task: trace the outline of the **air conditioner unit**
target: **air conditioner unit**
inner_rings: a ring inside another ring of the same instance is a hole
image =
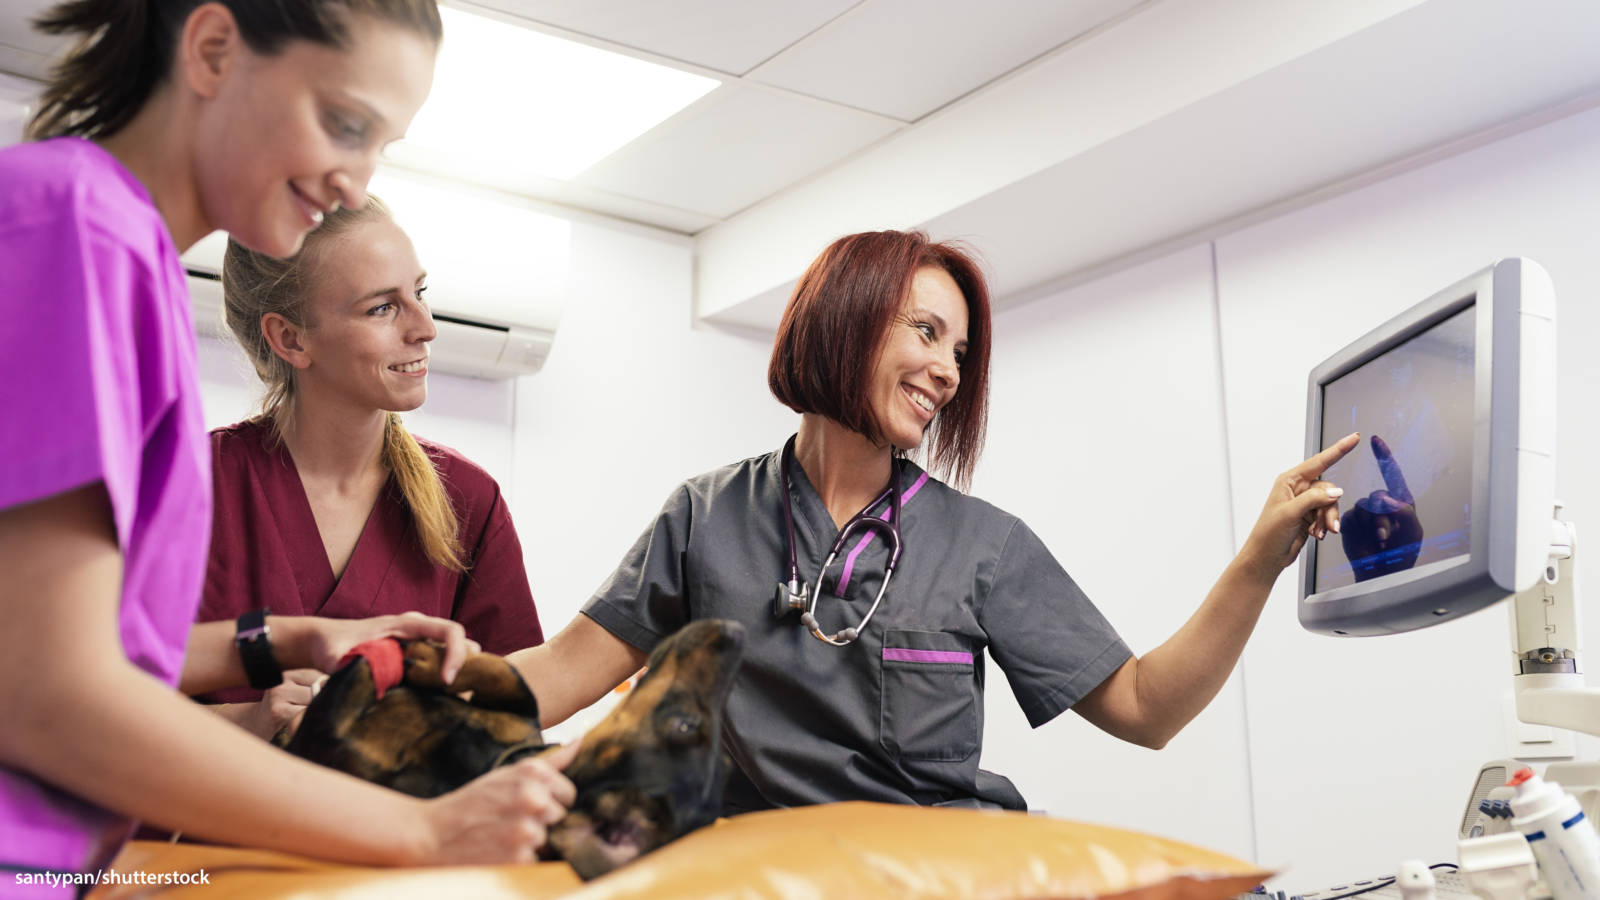
[[[543,324],[464,312],[460,308],[462,299],[472,296],[469,290],[454,292],[450,271],[429,272],[429,297],[438,334],[430,346],[430,371],[488,379],[505,379],[538,372],[547,358],[555,336],[555,318],[545,311]],[[223,317],[223,296],[220,271],[226,236],[217,232],[197,244],[183,257],[193,304],[196,329],[201,334],[233,340]]]

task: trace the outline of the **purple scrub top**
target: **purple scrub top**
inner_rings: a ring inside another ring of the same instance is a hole
[[[198,392],[196,350],[185,275],[167,227],[143,186],[106,151],[83,139],[63,138],[0,149],[0,510],[101,481],[106,487],[124,567],[119,619],[122,648],[131,663],[171,686],[178,684],[187,635],[201,596],[211,517],[211,465]],[[0,764],[0,894],[29,893],[16,871],[92,872],[109,860],[129,834],[133,821]]]

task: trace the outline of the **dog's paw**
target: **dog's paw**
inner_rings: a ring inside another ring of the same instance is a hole
[[[425,640],[412,640],[405,645],[403,661],[405,683],[417,687],[440,689],[447,687],[442,677],[442,669],[445,652],[444,644]]]

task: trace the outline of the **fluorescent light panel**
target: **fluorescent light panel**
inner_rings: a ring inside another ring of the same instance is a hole
[[[486,169],[509,175],[569,179],[717,87],[720,81],[563,39],[452,8],[441,7],[445,35],[438,60],[432,91],[403,142],[448,159],[452,167],[481,177]]]
[[[423,268],[429,273],[430,302],[437,312],[468,315],[508,324],[528,325],[554,331],[566,302],[571,238],[571,222],[534,210],[509,197],[494,197],[488,192],[461,189],[447,182],[408,173],[379,169],[368,187],[389,205],[396,220],[412,240]]]

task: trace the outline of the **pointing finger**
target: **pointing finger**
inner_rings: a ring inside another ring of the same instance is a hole
[[[1348,435],[1291,469],[1290,474],[1306,481],[1316,482],[1326,470],[1356,447],[1359,442],[1359,433],[1355,432]]]

